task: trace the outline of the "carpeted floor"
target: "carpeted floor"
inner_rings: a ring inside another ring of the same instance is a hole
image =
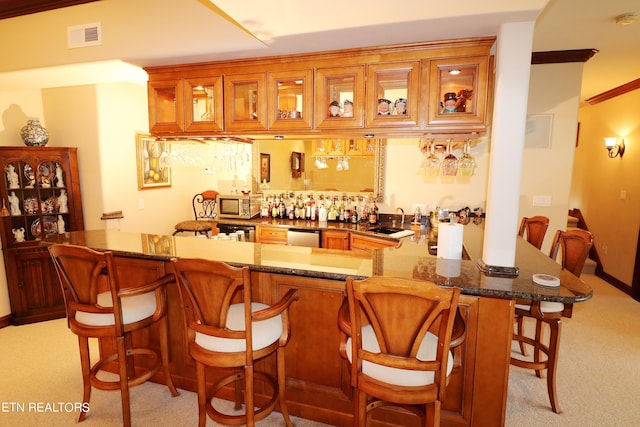
[[[582,278],[594,288],[594,299],[575,305],[573,318],[564,321],[557,383],[562,415],[555,414],[550,410],[544,379],[539,379],[531,372],[512,366],[507,406],[506,427],[566,426],[621,427],[640,425],[640,412],[637,405],[637,396],[640,389],[640,304],[594,276],[586,275]],[[0,426],[74,426],[77,414],[69,405],[80,400],[81,382],[76,338],[67,328],[65,319],[0,329]],[[145,384],[132,389],[132,418],[135,426],[197,426],[197,403],[195,393],[182,390],[180,396],[172,398],[165,385]],[[119,393],[93,391],[90,414],[82,426],[118,426],[122,424]],[[280,426],[285,425],[279,413],[274,413],[258,426]],[[300,427],[315,427],[323,424],[295,418],[294,423]],[[208,419],[208,426],[217,425]]]

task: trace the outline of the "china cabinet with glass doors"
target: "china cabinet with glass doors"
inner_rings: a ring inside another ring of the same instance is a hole
[[[43,239],[51,235],[84,229],[76,148],[32,147],[0,147],[0,155],[5,178],[1,180],[0,191],[3,205],[1,212],[2,226],[0,232],[11,307],[11,320],[14,325],[63,317],[65,313],[63,295],[47,249],[39,244]]]

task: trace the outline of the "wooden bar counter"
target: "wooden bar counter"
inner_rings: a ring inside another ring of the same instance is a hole
[[[516,254],[517,277],[500,277],[487,275],[478,268],[481,253],[483,233],[481,227],[471,224],[464,231],[465,258],[457,265],[448,265],[429,253],[427,240],[418,235],[402,238],[395,247],[374,250],[369,253],[206,239],[201,238],[127,233],[111,230],[71,232],[49,238],[43,244],[70,243],[114,252],[122,280],[134,286],[172,271],[171,258],[197,257],[224,261],[233,265],[250,267],[255,298],[266,303],[274,302],[290,288],[298,289],[301,297],[290,309],[291,339],[286,349],[287,397],[290,414],[336,426],[350,426],[352,417],[351,392],[348,364],[339,355],[340,331],[338,327],[338,314],[344,298],[344,280],[349,276],[360,278],[379,275],[431,280],[443,286],[461,287],[460,311],[467,331],[463,344],[455,350],[455,364],[443,405],[442,426],[504,426],[515,298],[577,303],[589,299],[593,293],[590,287],[522,239],[518,238]],[[184,342],[184,329],[177,286],[173,283],[168,287],[171,361],[171,371],[176,387],[195,391],[195,364],[187,354]],[[374,418],[373,425],[415,425],[416,419],[387,408]],[[533,284],[533,273],[547,273],[561,278],[560,288],[546,288]],[[158,343],[153,331],[149,335],[133,337],[142,342]],[[208,381],[212,382],[225,372],[207,371]],[[273,372],[273,360],[267,360],[259,368]],[[111,342],[101,342],[102,351],[108,350]],[[163,383],[162,375],[158,374],[155,380]]]

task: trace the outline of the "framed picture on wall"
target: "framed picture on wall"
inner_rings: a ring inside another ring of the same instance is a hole
[[[140,190],[167,187],[171,187],[171,170],[169,162],[170,143],[165,141],[159,141],[147,134],[136,133],[136,151],[137,167],[138,187]]]
[[[262,153],[260,153],[260,182],[270,182],[270,154]]]

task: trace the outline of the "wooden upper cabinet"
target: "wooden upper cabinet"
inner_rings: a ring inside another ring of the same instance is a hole
[[[420,61],[415,61],[383,64],[368,64],[367,81],[367,107],[366,126],[372,128],[385,127],[400,127],[406,129],[418,128],[419,83],[420,79]]]
[[[188,131],[222,131],[224,127],[223,116],[223,82],[221,74],[220,76],[184,79],[184,91],[185,129]]]
[[[364,66],[352,66],[348,67],[322,68],[316,69],[316,101],[315,106],[316,128],[325,129],[363,128],[364,123]]]
[[[424,60],[425,75],[423,81],[428,82],[429,103],[428,110],[428,125],[446,128],[456,129],[472,127],[482,127],[486,125],[489,60],[488,56],[474,56],[472,57]]]
[[[267,131],[267,104],[266,73],[252,73],[248,74],[224,75],[224,88],[225,128],[229,131]]]
[[[313,121],[313,70],[309,70],[272,72],[268,73],[268,121],[270,130],[296,130],[300,129],[311,130]]]
[[[150,77],[148,85],[150,130],[153,135],[244,136],[259,138],[279,135],[335,139],[365,137],[369,134],[391,137],[422,137],[426,133],[461,133],[486,131],[490,111],[492,72],[491,48],[496,38],[483,38],[352,49],[324,52],[145,68]],[[455,104],[455,111],[444,110],[444,97]]]
[[[184,125],[184,115],[183,88],[181,79],[173,79],[175,80],[148,81],[148,92],[150,132],[167,133],[182,132],[185,130]]]

